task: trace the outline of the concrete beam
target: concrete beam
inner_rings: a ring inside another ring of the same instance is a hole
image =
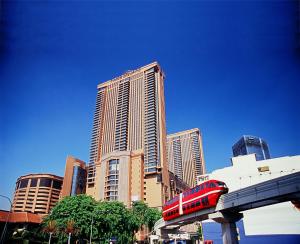
[[[242,213],[238,213],[222,212],[216,212],[208,215],[209,219],[213,220],[218,223],[225,223],[236,222],[243,218],[243,214]]]

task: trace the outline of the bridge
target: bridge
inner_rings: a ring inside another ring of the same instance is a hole
[[[238,243],[236,228],[236,224],[235,223],[243,217],[242,211],[248,210],[261,207],[288,201],[292,201],[294,200],[299,201],[300,197],[300,171],[292,174],[287,175],[247,187],[241,189],[236,191],[230,192],[221,196],[216,207],[206,209],[186,215],[183,215],[175,219],[168,221],[161,219],[155,223],[154,230],[159,236],[163,236],[167,233],[174,232],[181,226],[198,221],[201,221],[211,219],[221,224],[222,228],[222,236],[224,244],[234,243]]]

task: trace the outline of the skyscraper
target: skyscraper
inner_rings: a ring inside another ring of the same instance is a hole
[[[242,155],[246,155],[255,153],[256,157],[256,160],[261,160],[270,159],[270,155],[267,143],[262,139],[256,136],[244,135],[238,142],[234,144],[232,148],[234,157]]]
[[[92,195],[97,199],[118,200],[122,201],[129,205],[132,200],[144,200],[151,206],[161,206],[168,197],[168,188],[169,184],[167,159],[166,150],[166,136],[164,90],[164,74],[158,63],[155,62],[133,71],[129,71],[122,75],[113,79],[98,85],[97,90],[96,107],[94,117],[92,137],[90,153],[90,160],[86,193]],[[151,197],[153,191],[155,196]]]
[[[169,170],[172,172],[185,182],[191,187],[196,184],[196,179],[197,175],[201,175],[205,173],[205,165],[203,153],[202,140],[201,135],[199,129],[195,128],[190,130],[180,132],[168,135],[167,136],[168,158]]]

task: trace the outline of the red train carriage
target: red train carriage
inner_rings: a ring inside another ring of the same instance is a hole
[[[228,192],[228,189],[225,183],[217,180],[209,180],[191,189],[180,194],[169,201],[163,206],[163,220],[170,220],[180,216],[180,215],[187,214],[207,208],[210,208],[216,206],[218,200],[221,195]]]

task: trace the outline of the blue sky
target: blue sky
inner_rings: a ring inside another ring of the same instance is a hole
[[[63,176],[66,156],[71,155],[88,161],[90,139],[97,84],[156,60],[160,63],[166,74],[165,89],[167,128],[168,133],[199,127],[203,135],[204,155],[208,172],[230,165],[231,147],[244,133],[260,136],[268,142],[272,157],[300,154],[300,115],[299,111],[300,77],[300,63],[299,24],[297,27],[297,1],[256,1],[138,1],[123,2],[83,1],[3,1],[1,11],[0,86],[0,149],[1,169],[0,194],[12,196],[16,179],[24,174],[46,172]],[[7,205],[1,198],[0,207]]]

